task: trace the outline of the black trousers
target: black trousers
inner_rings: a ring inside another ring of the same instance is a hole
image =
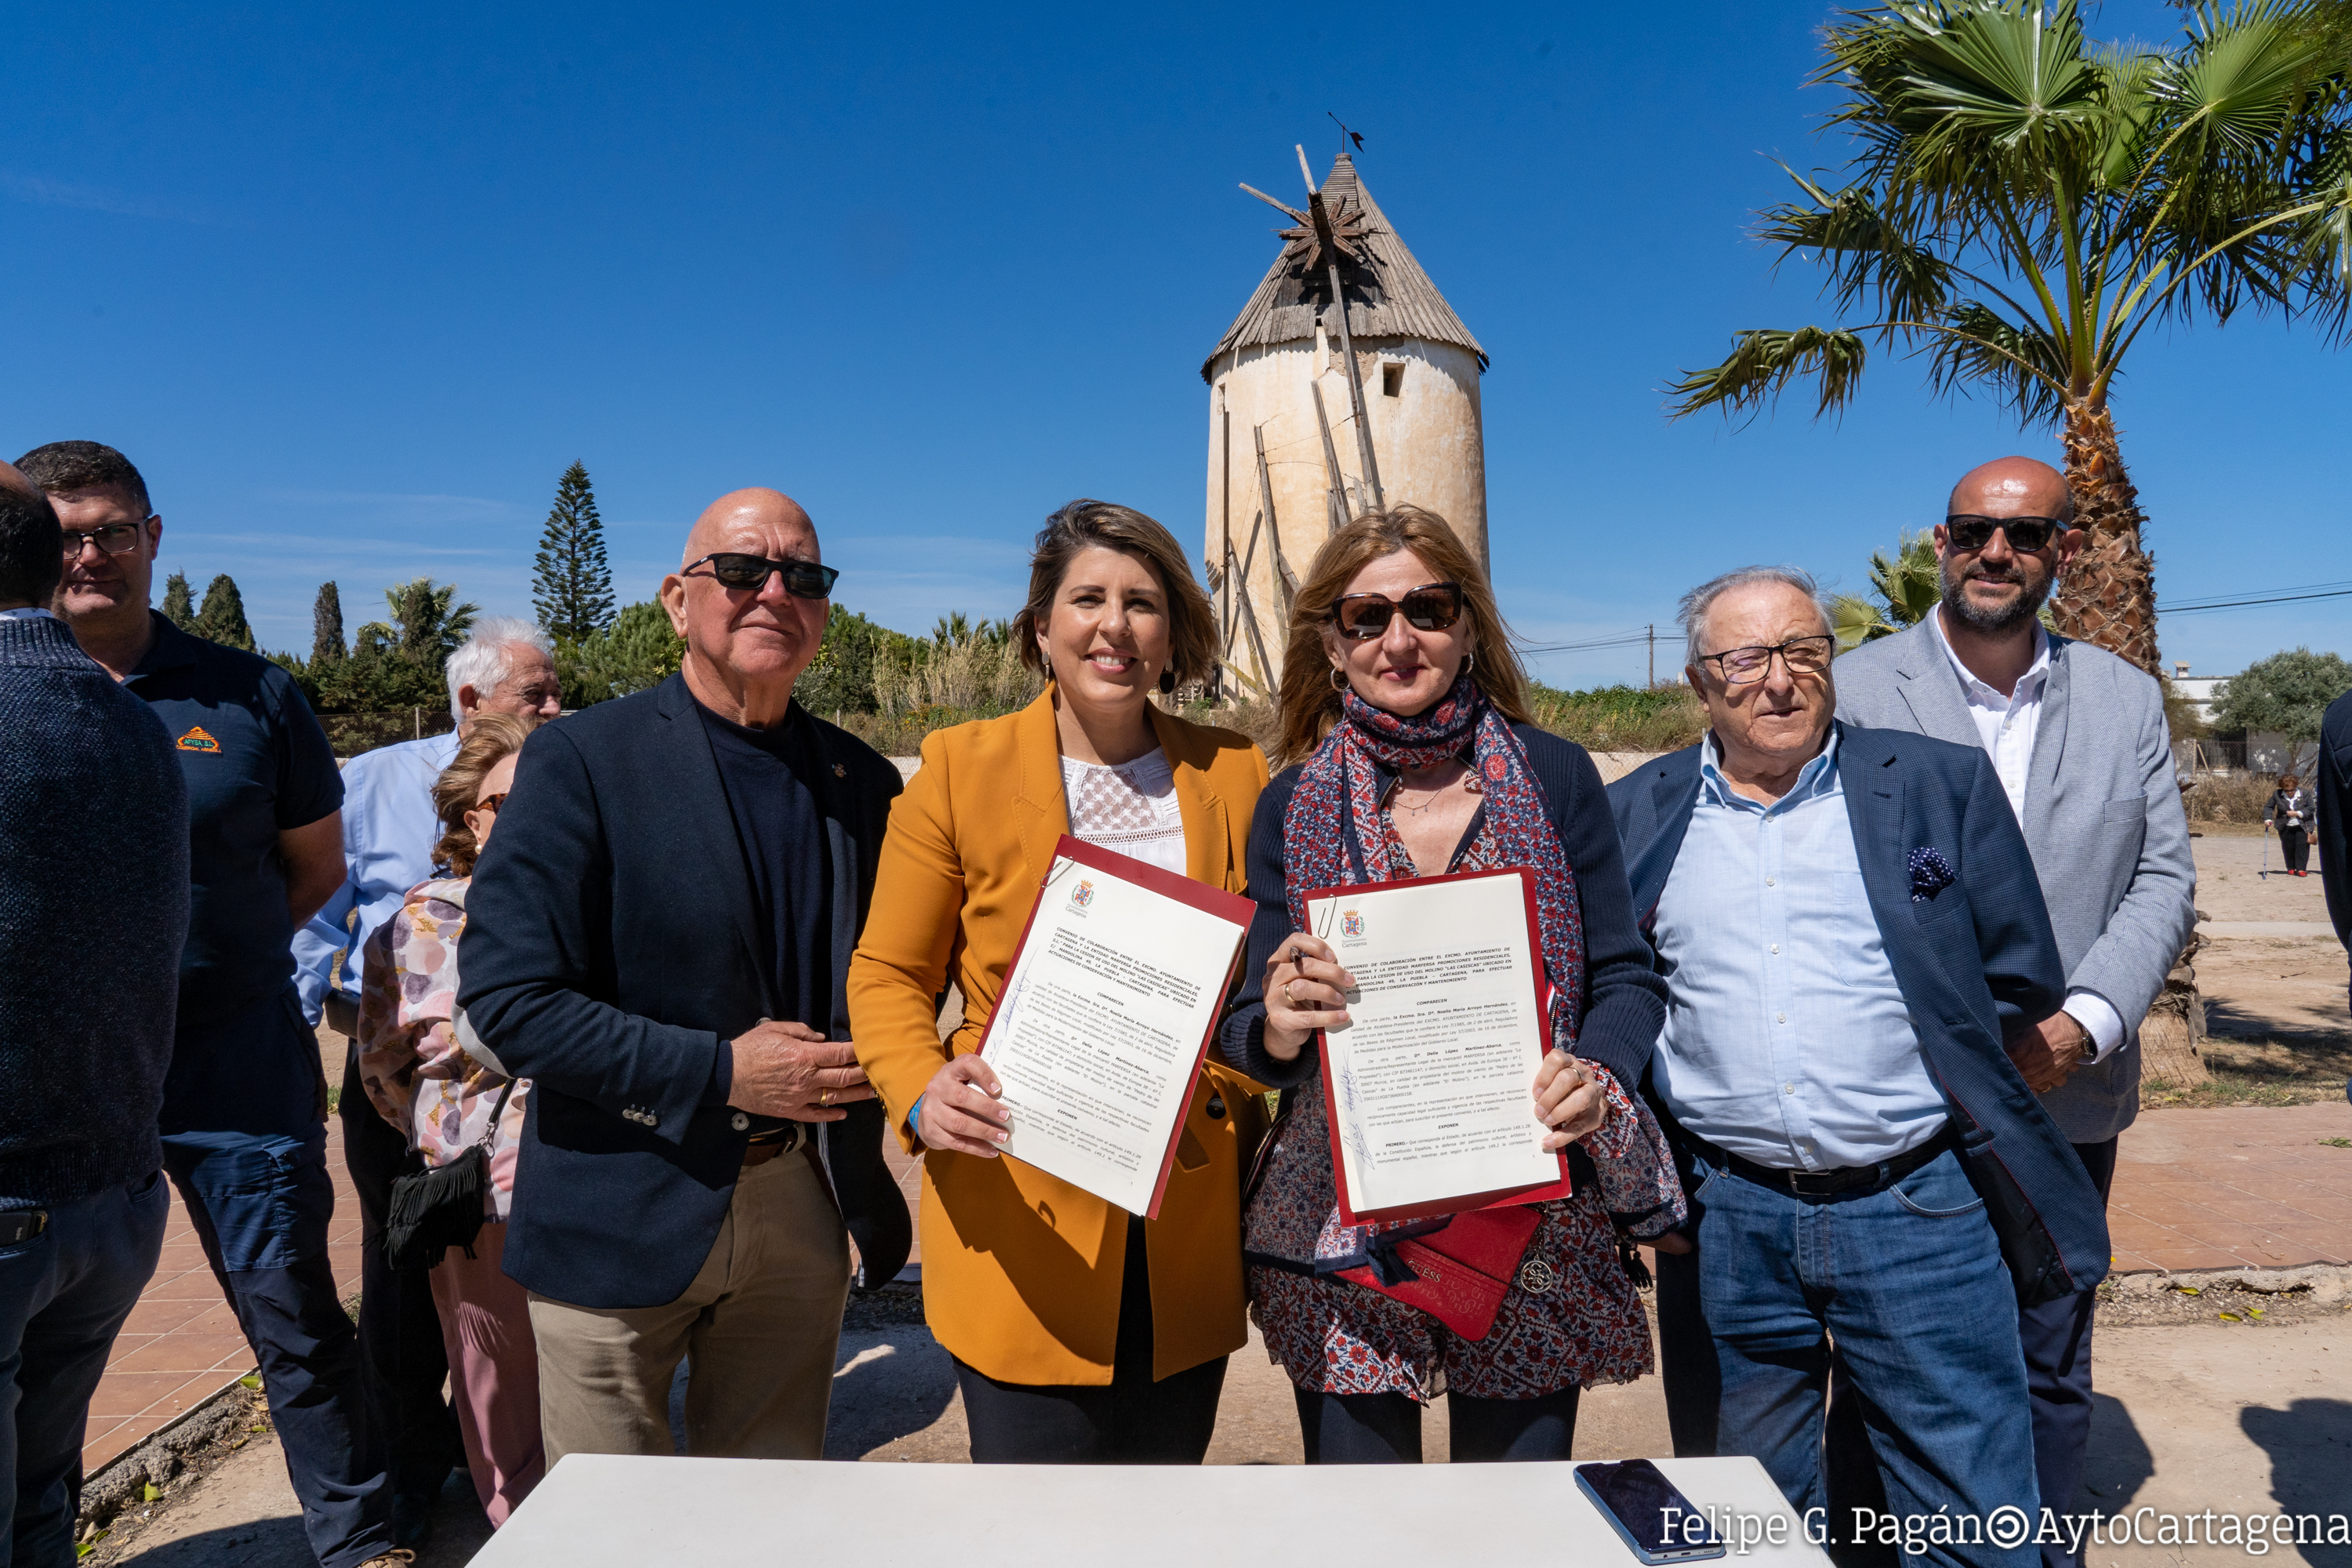
[[[2280,826],[2277,830],[2284,863],[2286,869],[2297,872],[2305,871],[2308,862],[2309,840],[2305,829],[2299,827]]]
[[[1294,1388],[1307,1464],[1419,1463],[1423,1460],[1422,1408],[1403,1393],[1341,1395]],[[1570,1457],[1580,1389],[1572,1386],[1554,1394],[1521,1401],[1447,1394],[1451,1463],[1565,1460]]]
[[[384,1259],[382,1242],[394,1180],[418,1164],[405,1140],[377,1112],[362,1086],[356,1041],[350,1047],[338,1110],[343,1125],[345,1158],[362,1215],[362,1298],[358,1329],[367,1417],[385,1447],[395,1496],[438,1491],[449,1470],[465,1463],[457,1416],[442,1390],[449,1371],[441,1325],[425,1271],[397,1272]]]
[[[1122,1295],[1110,1385],[1028,1385],[997,1381],[957,1361],[956,1369],[967,1419],[972,1463],[1200,1464],[1213,1435],[1227,1360],[1223,1356],[1155,1382],[1152,1377],[1152,1325],[1144,1220],[1130,1217],[1123,1268]]]

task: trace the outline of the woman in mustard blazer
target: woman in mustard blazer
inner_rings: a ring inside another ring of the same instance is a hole
[[[1159,1218],[1149,1223],[996,1150],[1007,1121],[993,1073],[975,1053],[1056,843],[1064,832],[1239,893],[1253,808],[1268,774],[1264,755],[1244,737],[1166,715],[1148,697],[1207,674],[1213,657],[1213,614],[1174,538],[1157,521],[1126,508],[1081,500],[1056,512],[1038,537],[1028,602],[1014,623],[1022,658],[1051,680],[1044,695],[1020,713],[933,733],[922,746],[922,766],[894,806],[870,911],[848,974],[849,1009],[858,1057],[908,1150],[923,1153],[922,1251],[927,1322],[956,1361],[975,1462],[1200,1462],[1213,1429],[1227,1355],[1246,1342],[1240,1228],[1242,1177],[1265,1128],[1260,1087],[1212,1056],[1192,1094]],[[937,1031],[938,1000],[951,979],[963,996],[963,1021],[944,1043]]]

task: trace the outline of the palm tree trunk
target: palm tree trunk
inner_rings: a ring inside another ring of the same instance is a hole
[[[2091,642],[2162,679],[2157,638],[2152,557],[2141,546],[2144,518],[2120,454],[2115,421],[2103,400],[2082,399],[2067,405],[2063,428],[2066,477],[2076,505],[2076,524],[2091,535],[2053,596],[2053,620],[2062,635]],[[2199,1047],[2206,1033],[2205,1010],[2192,963],[2202,939],[2192,933],[2139,1030],[2143,1076],[2181,1089],[2205,1083],[2209,1075]]]
[[[2117,655],[2152,675],[2159,674],[2152,559],[2141,547],[2141,531],[2145,520],[2120,455],[2114,419],[2104,402],[2084,399],[2068,404],[2063,429],[2066,475],[2076,505],[2076,524],[2091,535],[2060,585],[2052,608],[2061,635],[2089,642]]]

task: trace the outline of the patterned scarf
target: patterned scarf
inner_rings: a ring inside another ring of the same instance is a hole
[[[1499,865],[1534,870],[1542,960],[1551,985],[1551,1039],[1563,1049],[1573,1047],[1585,1001],[1585,954],[1575,876],[1520,740],[1465,671],[1442,700],[1423,714],[1405,718],[1369,705],[1351,689],[1342,694],[1344,716],[1305,765],[1286,817],[1286,900],[1295,930],[1307,930],[1304,894],[1312,889],[1387,879],[1391,862],[1388,828],[1381,817],[1381,766],[1392,772],[1433,766],[1474,746],[1472,763]]]

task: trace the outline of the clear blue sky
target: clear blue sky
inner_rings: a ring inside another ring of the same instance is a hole
[[[1558,642],[1665,620],[1690,581],[1747,560],[1792,560],[1859,591],[1868,552],[1936,519],[1953,477],[1988,455],[2056,450],[1986,405],[1931,401],[1913,366],[1882,359],[1842,424],[1813,424],[1799,402],[1747,426],[1664,420],[1659,389],[1678,367],[1714,362],[1735,328],[1824,319],[1810,273],[1772,279],[1743,228],[1783,179],[1766,154],[1828,165],[1843,154],[1812,134],[1829,94],[1804,87],[1824,5],[1536,6],[954,7],[103,7],[58,4],[12,13],[9,132],[0,142],[0,294],[11,306],[0,448],[91,437],[131,454],[166,519],[165,569],[235,574],[264,645],[308,650],[315,585],[339,580],[350,626],[380,614],[383,584],[427,572],[492,610],[528,613],[530,556],[560,471],[577,457],[595,479],[623,602],[648,596],[702,505],[737,485],[774,483],[806,503],[842,575],[838,602],[912,631],[948,609],[1005,615],[1018,605],[1028,535],[1060,501],[1087,494],[1143,507],[1198,547],[1208,405],[1197,368],[1271,258],[1270,215],[1234,184],[1293,193],[1296,141],[1328,164],[1333,109],[1365,134],[1365,180],[1494,361],[1484,385],[1492,542],[1507,612],[1526,636]],[[2309,333],[2254,321],[2143,342],[2116,404],[2166,595],[2180,599],[2352,578],[2342,475],[2347,361]],[[2163,653],[2216,673],[2294,643],[2346,648],[2347,600],[2170,619]],[[1574,686],[1643,676],[1640,649],[1541,659],[1547,679]],[[2169,5],[2109,0],[2094,30],[2161,37],[2178,26]]]

